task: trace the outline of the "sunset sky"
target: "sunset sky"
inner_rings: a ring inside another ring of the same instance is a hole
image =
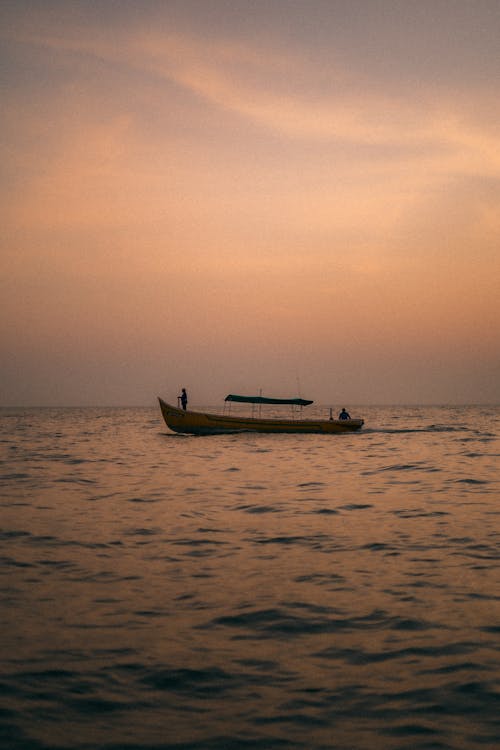
[[[195,0],[71,2],[4,0],[0,7],[2,131],[0,197],[1,352],[0,405],[148,405],[160,394],[172,402],[184,385],[193,405],[218,403],[228,392],[305,397],[331,404],[499,403],[500,399],[500,6],[499,0]]]

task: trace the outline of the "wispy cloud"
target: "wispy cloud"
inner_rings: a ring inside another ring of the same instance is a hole
[[[56,52],[91,56],[102,61],[124,66],[176,84],[215,107],[234,113],[267,130],[286,138],[412,150],[419,149],[418,159],[428,158],[435,162],[437,148],[442,171],[456,170],[467,173],[493,175],[500,172],[500,129],[491,125],[495,120],[491,113],[500,108],[493,94],[477,93],[475,107],[455,96],[455,91],[444,91],[422,85],[417,92],[385,88],[379,81],[356,77],[356,72],[331,58],[326,71],[318,67],[318,59],[309,60],[296,54],[216,39],[208,40],[173,32],[122,32],[112,37],[100,32],[92,35],[70,32],[63,36],[26,34],[18,37],[21,42],[44,46]],[[482,112],[488,112],[488,128],[482,126]],[[317,86],[318,77],[323,82],[322,88]]]

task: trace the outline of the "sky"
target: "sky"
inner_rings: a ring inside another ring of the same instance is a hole
[[[0,9],[0,84],[1,90],[0,231],[0,406],[150,405],[158,394],[175,403],[181,387],[187,387],[191,406],[218,403],[230,392],[285,397],[300,395],[325,404],[440,404],[500,403],[500,3],[496,0],[166,0],[161,2],[3,0]]]

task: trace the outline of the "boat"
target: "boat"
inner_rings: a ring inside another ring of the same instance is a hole
[[[242,432],[277,433],[300,433],[329,434],[350,432],[359,430],[364,424],[364,419],[334,419],[330,409],[330,417],[326,419],[303,419],[300,414],[291,418],[263,418],[260,414],[256,416],[239,416],[224,414],[215,414],[186,410],[173,406],[158,397],[162,414],[166,424],[173,432],[200,435],[226,434]],[[313,401],[298,398],[294,399],[276,399],[259,396],[239,396],[231,394],[226,397],[225,402],[249,403],[253,405],[271,404],[278,405],[288,404],[295,408],[310,405]]]

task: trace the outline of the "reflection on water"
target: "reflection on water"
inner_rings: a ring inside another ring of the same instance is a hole
[[[494,748],[500,735],[499,662],[500,611],[498,471],[500,409],[416,408],[372,409],[355,410],[367,421],[362,433],[332,436],[252,435],[193,437],[169,434],[156,409],[78,409],[2,410],[0,424],[2,525],[2,657],[0,741],[12,750],[60,748],[303,748],[309,750],[324,748]]]

